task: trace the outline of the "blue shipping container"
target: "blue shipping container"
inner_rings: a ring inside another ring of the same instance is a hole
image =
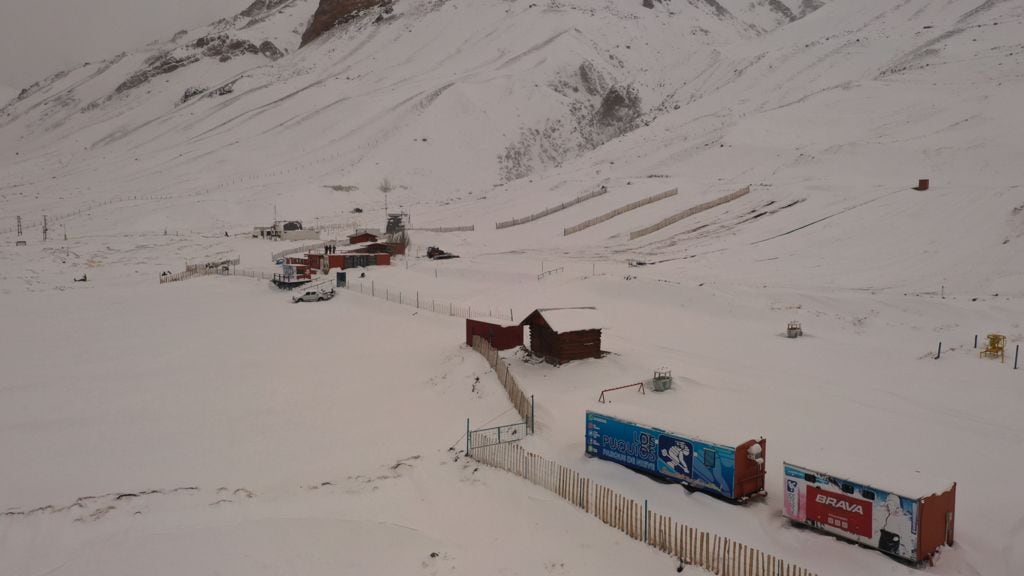
[[[745,481],[739,491],[736,486],[737,447],[726,446],[677,435],[657,428],[645,426],[598,413],[588,411],[586,415],[586,450],[588,455],[612,461],[645,473],[665,478],[730,499],[740,499],[763,490],[764,461],[756,462],[763,452],[764,440],[746,442],[739,447],[748,449],[740,463]],[[752,472],[757,478],[753,484],[747,483]]]

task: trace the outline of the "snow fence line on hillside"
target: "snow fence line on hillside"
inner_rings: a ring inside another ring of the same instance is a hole
[[[678,194],[678,188],[672,188],[674,189],[627,204],[621,207],[563,230],[563,236],[567,236],[604,222],[625,213],[655,202],[674,196]]]
[[[183,199],[208,194],[210,190],[202,190],[195,192],[177,196],[167,195],[132,196],[128,197],[121,196],[95,203],[91,203],[82,208],[69,212],[57,214],[49,214],[45,212],[36,219],[32,220],[23,220],[22,231],[43,226],[43,219],[45,214],[47,224],[53,224],[91,211],[95,209],[120,203],[135,201],[150,201]],[[0,228],[0,235],[17,232],[17,225]]]
[[[577,198],[549,208],[522,218],[514,218],[510,220],[496,223],[496,229],[501,229],[519,225],[534,221],[557,212],[607,193],[606,187],[602,187],[592,192],[582,195]]]
[[[469,225],[467,226],[439,227],[429,228],[406,228],[410,231],[419,231],[439,233],[462,232],[466,232],[475,231],[475,225]]]
[[[629,240],[631,240],[648,235],[691,216],[737,199],[750,193],[750,185],[746,187],[716,199],[692,207],[645,228],[630,233]]]
[[[377,285],[375,281],[371,281],[368,285],[362,281],[355,283],[348,281],[344,287],[350,291],[356,292],[378,298],[384,299],[389,302],[400,304],[439,314],[461,318],[486,317],[512,322],[512,312],[509,308],[507,315],[504,310],[468,305],[458,305],[451,302],[444,302],[422,296],[418,291],[406,291],[393,289],[389,287]]]
[[[690,527],[649,509],[646,500],[642,503],[624,496],[583,476],[577,472],[526,450],[516,443],[503,443],[471,449],[470,457],[479,462],[510,472],[552,492],[612,527],[687,564],[699,566],[719,576],[815,576],[811,571],[730,539]]]

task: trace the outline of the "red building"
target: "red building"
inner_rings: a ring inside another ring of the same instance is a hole
[[[504,325],[474,320],[466,319],[466,345],[472,346],[474,336],[480,336],[498,350],[504,350],[522,346],[524,341],[524,332],[522,325]]]
[[[358,232],[348,236],[349,244],[359,244],[369,242],[377,242],[378,239],[376,235],[368,232]]]

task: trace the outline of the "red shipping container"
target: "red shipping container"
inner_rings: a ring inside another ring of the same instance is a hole
[[[524,341],[524,333],[523,326],[519,325],[505,326],[476,320],[466,319],[466,345],[472,346],[473,336],[480,336],[497,349],[504,350],[522,346]]]
[[[344,255],[336,254],[327,255],[328,265],[329,268],[344,268]]]

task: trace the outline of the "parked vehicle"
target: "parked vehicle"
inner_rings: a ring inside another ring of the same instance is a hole
[[[309,290],[299,295],[293,296],[292,301],[296,303],[301,302],[312,302],[328,300],[334,297],[336,293],[334,289],[332,288],[328,290]]]
[[[917,562],[929,559],[942,544],[953,546],[956,484],[916,477],[916,474],[887,474],[889,485],[894,489],[886,490],[851,480],[847,475],[841,477],[784,462],[785,490],[783,514],[791,520],[869,547],[908,561]]]
[[[586,455],[609,460],[649,475],[680,483],[690,488],[707,492],[737,502],[745,501],[752,496],[764,493],[765,466],[764,462],[766,442],[763,438],[730,445],[724,445],[684,436],[587,410],[586,417]]]
[[[436,260],[458,258],[459,256],[445,251],[435,246],[431,246],[427,248],[426,254],[429,259]]]

